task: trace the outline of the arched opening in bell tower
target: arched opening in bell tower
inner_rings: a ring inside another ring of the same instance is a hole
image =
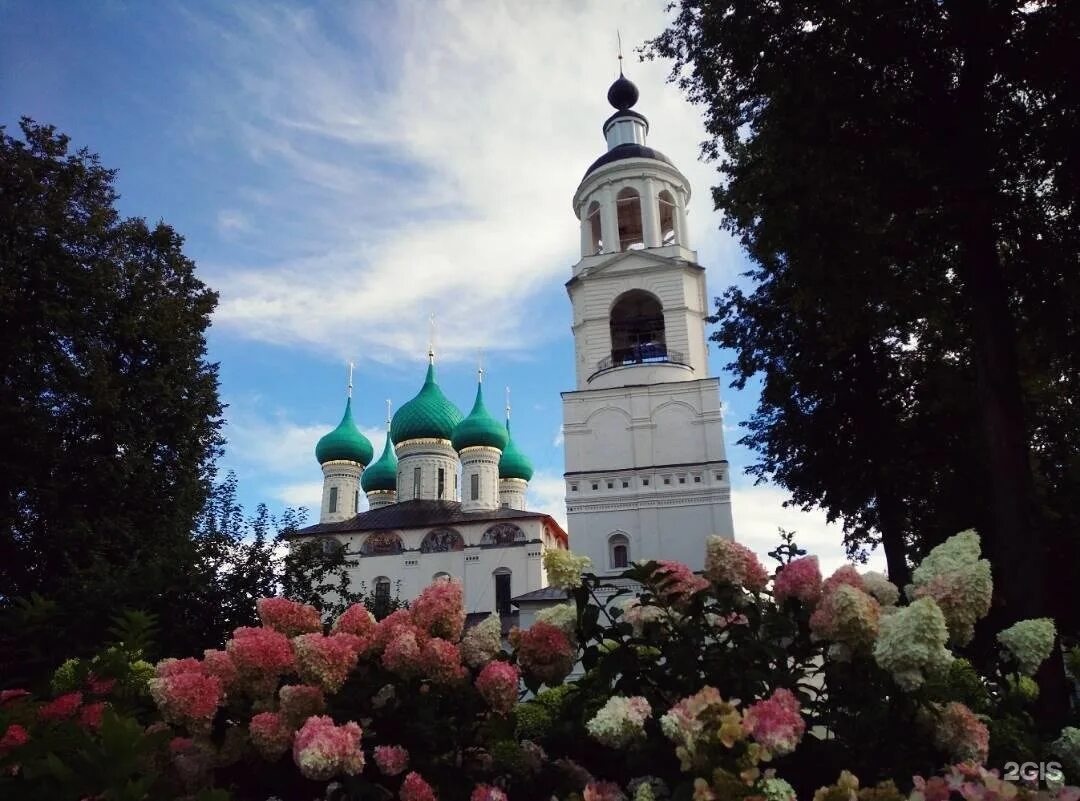
[[[619,296],[612,308],[610,318],[610,328],[612,348],[612,366],[667,360],[664,316],[661,302],[654,294],[635,288]]]
[[[675,217],[676,207],[674,199],[669,191],[663,189],[658,196],[659,218],[661,246],[666,246],[676,243]]]
[[[595,255],[603,252],[601,209],[599,202],[593,201],[588,208],[586,219],[586,229],[589,245],[588,253],[582,255]]]
[[[617,194],[616,201],[619,241],[619,251],[644,248],[644,238],[643,223],[640,194],[634,189],[627,186]]]

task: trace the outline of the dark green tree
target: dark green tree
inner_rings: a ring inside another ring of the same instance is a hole
[[[673,78],[704,111],[709,138],[703,152],[717,161],[721,180],[712,195],[726,227],[740,238],[753,262],[750,293],[733,288],[719,301],[717,341],[735,351],[737,384],[759,375],[763,396],[745,441],[762,457],[752,472],[784,484],[799,504],[820,506],[845,522],[851,547],[882,539],[893,575],[903,581],[907,560],[959,526],[977,525],[994,564],[998,611],[1006,620],[1055,613],[1062,627],[1076,629],[1076,607],[1065,589],[1077,581],[1077,454],[1080,266],[1079,140],[1080,92],[1069,57],[1080,41],[1080,11],[1075,4],[1010,2],[682,0],[668,29],[646,46],[646,54],[674,59]]]
[[[202,624],[192,619],[183,595],[202,557],[192,531],[211,484],[221,418],[216,365],[207,362],[205,333],[218,297],[197,278],[193,262],[184,255],[182,238],[166,224],[119,216],[113,173],[86,149],[71,151],[68,138],[49,126],[22,120],[22,140],[0,132],[0,394],[0,605],[38,592],[61,609],[51,633],[72,656],[90,652],[104,637],[111,616],[125,607],[157,614],[164,637],[192,645]]]

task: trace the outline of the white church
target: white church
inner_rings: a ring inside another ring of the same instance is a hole
[[[725,453],[718,378],[709,375],[705,322],[709,312],[704,272],[687,238],[686,212],[690,183],[665,155],[645,145],[650,122],[633,108],[639,98],[636,86],[621,74],[606,95],[615,111],[602,126],[608,150],[588,167],[572,199],[581,230],[581,255],[566,286],[571,303],[577,386],[562,393],[568,533],[550,515],[525,509],[532,466],[510,437],[509,407],[502,423],[485,408],[481,373],[472,410],[465,416],[437,385],[433,352],[420,393],[393,414],[379,459],[352,419],[350,400],[340,425],[320,440],[315,451],[325,477],[319,523],[296,532],[298,542],[317,538],[356,561],[349,578],[378,593],[414,598],[429,582],[448,576],[463,581],[467,611],[474,614],[527,612],[562,595],[548,588],[541,557],[548,548],[569,548],[590,558],[596,573],[619,573],[632,561],[674,559],[701,570],[708,536],[733,537],[729,468]],[[370,510],[359,512],[361,490],[365,493]]]

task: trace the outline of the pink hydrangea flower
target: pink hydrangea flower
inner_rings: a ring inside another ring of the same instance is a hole
[[[464,628],[465,614],[462,585],[459,581],[443,579],[435,582],[426,587],[412,604],[410,609],[412,620],[417,627],[431,635],[454,642],[460,640]]]
[[[824,582],[822,586],[822,594],[827,595],[836,589],[841,586],[850,586],[862,591],[866,591],[865,583],[862,576],[854,566],[850,565],[844,565],[839,568],[828,578]]]
[[[237,683],[238,677],[237,668],[230,655],[225,650],[205,649],[202,666],[203,672],[218,678],[222,685],[223,690],[227,691]]]
[[[746,710],[743,720],[744,731],[776,756],[786,755],[794,751],[805,731],[805,722],[800,713],[800,706],[798,700],[792,692],[785,688],[777,688],[769,698],[759,701]]]
[[[805,556],[790,562],[781,569],[774,579],[774,596],[779,604],[790,598],[796,599],[807,605],[815,605],[822,595],[822,578],[817,556]]]
[[[694,594],[708,588],[709,584],[708,580],[695,574],[687,565],[676,561],[668,560],[659,560],[654,572],[660,597],[669,603],[678,606],[687,605]]]
[[[304,680],[318,685],[328,692],[333,693],[341,689],[351,671],[356,665],[361,642],[358,636],[343,633],[327,636],[317,633],[309,633],[294,637],[293,644],[299,673]]]
[[[376,654],[381,654],[389,643],[402,630],[414,631],[415,627],[408,610],[398,609],[377,623],[373,631],[369,644],[371,651]]]
[[[158,663],[155,667],[155,673],[158,678],[161,678],[188,673],[203,673],[203,665],[198,659],[191,657],[181,659],[171,658],[167,658]]]
[[[410,625],[398,627],[386,645],[382,657],[382,664],[385,669],[402,677],[409,677],[418,674],[421,669],[421,647],[417,631]]]
[[[4,755],[8,752],[27,743],[30,739],[29,733],[22,725],[16,724],[10,724],[0,740],[0,756]]]
[[[290,638],[306,633],[323,631],[319,613],[314,607],[283,598],[275,597],[259,599],[256,604],[259,617],[264,627],[275,630]]]
[[[982,765],[987,759],[989,743],[989,732],[987,726],[979,720],[967,706],[958,702],[951,702],[944,707],[934,730],[934,743],[957,761],[970,761]]]
[[[400,746],[379,746],[374,749],[374,760],[380,772],[387,776],[395,776],[400,774],[408,768],[409,754],[407,750]]]
[[[399,797],[400,801],[437,801],[436,795],[433,789],[417,772],[414,771],[407,774],[399,791]]]
[[[584,801],[624,801],[625,797],[619,786],[613,782],[599,781],[587,783],[583,793]]]
[[[462,657],[459,647],[455,644],[439,638],[432,638],[423,644],[420,658],[424,676],[435,684],[450,685],[459,682],[467,676],[467,672],[462,663]]]
[[[40,707],[38,711],[38,719],[45,721],[60,720],[72,717],[82,704],[83,696],[81,692],[73,692],[58,697],[52,701]]]
[[[226,650],[236,667],[238,682],[254,695],[268,695],[276,689],[277,681],[281,675],[294,669],[295,665],[293,650],[289,640],[284,634],[265,628],[240,627],[235,630],[233,638],[226,643]]]
[[[755,553],[744,545],[719,536],[712,536],[707,541],[706,564],[705,572],[708,579],[719,585],[731,585],[753,591],[763,591],[770,577]]]
[[[349,633],[366,640],[373,634],[376,626],[376,620],[369,610],[362,604],[357,603],[351,606],[333,623],[332,633]]]
[[[249,726],[249,732],[252,743],[258,753],[265,759],[269,761],[276,761],[288,750],[293,738],[293,729],[283,715],[275,712],[262,712],[252,717]]]
[[[199,673],[184,673],[150,680],[149,685],[150,693],[164,719],[171,723],[186,726],[193,731],[207,731],[223,697],[220,681],[215,677]]]
[[[833,653],[835,658],[849,658],[852,652],[867,652],[872,648],[879,632],[881,611],[880,604],[870,595],[854,586],[844,583],[825,593],[820,603],[811,616],[809,623],[812,635],[817,639],[829,641],[843,646],[844,651]]]
[[[356,775],[364,768],[364,758],[361,746],[361,730],[358,724],[351,721],[337,727],[331,718],[326,716],[316,716],[308,719],[296,734],[293,743],[293,757],[302,775],[311,780],[325,781],[339,774]]]
[[[325,699],[322,689],[316,686],[302,685],[287,685],[280,688],[279,692],[280,712],[286,719],[298,725],[309,717],[322,713],[325,709]]]
[[[103,700],[96,702],[87,704],[79,710],[79,723],[84,727],[91,730],[96,730],[100,728],[102,721],[103,714],[106,704]]]
[[[26,697],[30,695],[29,691],[22,689],[11,689],[0,691],[0,705],[1,705]]]
[[[518,699],[520,675],[518,668],[504,661],[493,661],[484,666],[476,680],[475,685],[482,698],[499,714],[508,714],[514,707]]]
[[[488,784],[480,784],[475,787],[470,796],[470,801],[509,801],[505,792],[499,788]]]
[[[88,675],[86,687],[90,694],[102,696],[107,695],[112,691],[116,684],[116,680],[111,678],[99,678],[92,673]]]
[[[543,622],[536,622],[526,631],[517,631],[515,636],[518,660],[525,672],[550,685],[557,684],[565,678],[573,668],[575,656],[575,650],[566,634],[559,628]]]

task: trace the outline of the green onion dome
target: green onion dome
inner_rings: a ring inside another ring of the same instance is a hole
[[[383,452],[377,461],[364,470],[361,477],[361,486],[365,493],[373,491],[396,491],[397,471],[398,461],[389,431],[387,433]]]
[[[526,481],[531,480],[534,470],[530,461],[517,447],[510,434],[509,419],[506,423],[507,443],[502,454],[499,464],[499,478],[505,478],[520,479]]]
[[[347,402],[344,414],[338,426],[320,439],[316,446],[315,454],[320,465],[330,461],[351,461],[365,465],[369,464],[373,456],[373,448],[370,442],[360,431],[354,421],[351,410],[351,397]]]
[[[471,413],[455,427],[451,440],[454,448],[459,451],[467,447],[486,446],[503,450],[507,445],[508,433],[504,425],[494,418],[484,406],[482,394],[482,384],[478,382],[476,397]]]
[[[400,444],[411,439],[451,439],[454,429],[462,420],[462,413],[443,393],[436,382],[433,362],[429,364],[425,381],[418,395],[403,405],[393,416],[390,432],[394,444]]]

